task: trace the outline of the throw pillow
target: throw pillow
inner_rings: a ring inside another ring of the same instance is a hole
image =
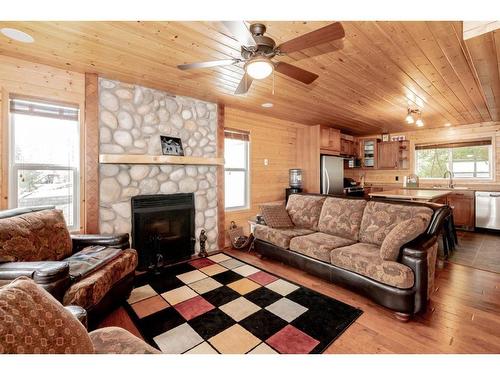
[[[4,318],[0,320],[0,354],[92,354],[94,350],[93,345],[84,326],[52,296],[32,280],[25,277],[21,277],[8,284],[0,287],[0,317]]]
[[[380,250],[380,255],[383,260],[392,261],[397,261],[401,246],[416,238],[425,231],[427,224],[423,218],[419,217],[415,217],[404,221],[395,226],[383,240]]]
[[[262,216],[267,225],[272,228],[290,228],[294,226],[288,214],[284,205],[278,204],[272,205],[264,205],[260,206]]]

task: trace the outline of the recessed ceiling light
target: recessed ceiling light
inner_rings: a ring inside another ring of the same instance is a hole
[[[11,28],[2,28],[0,31],[3,35],[13,40],[25,43],[32,43],[34,42],[34,38],[30,35],[24,32],[17,29]]]
[[[268,102],[266,103],[261,104],[261,106],[265,108],[269,108],[273,107],[273,103]]]
[[[445,123],[444,126],[446,127],[450,127],[451,125],[451,123]]]

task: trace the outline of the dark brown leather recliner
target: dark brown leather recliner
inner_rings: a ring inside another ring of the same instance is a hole
[[[129,234],[108,235],[90,234],[71,234],[71,254],[77,254],[86,247],[96,245],[121,249],[122,251],[96,270],[77,280],[70,276],[69,256],[61,259],[47,259],[47,255],[36,261],[31,256],[29,262],[18,258],[9,259],[5,255],[5,250],[0,256],[0,285],[6,284],[21,276],[25,276],[32,279],[65,305],[78,305],[87,310],[90,326],[94,325],[112,308],[129,295],[133,287],[137,257],[136,250],[130,249]],[[5,229],[8,219],[22,215],[29,215],[46,210],[54,210],[53,206],[42,206],[40,207],[20,208],[0,211],[0,245],[4,239],[1,236]]]

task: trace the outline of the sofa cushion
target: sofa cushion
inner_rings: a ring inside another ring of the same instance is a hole
[[[387,285],[403,289],[411,288],[414,284],[414,273],[408,266],[392,261],[386,261],[380,258],[380,250],[378,246],[372,244],[362,243],[357,243],[352,245],[332,250],[330,254],[331,263],[334,265],[362,275]]]
[[[0,354],[63,354],[67,353],[78,354],[93,354],[93,346],[84,326],[52,296],[33,281],[25,277],[21,277],[0,288]]]
[[[255,238],[271,243],[275,245],[284,249],[289,249],[290,244],[290,240],[294,237],[301,236],[313,233],[313,231],[309,229],[299,228],[273,228],[263,225],[256,224],[254,230],[254,234]]]
[[[261,205],[260,207],[262,216],[267,226],[274,228],[291,228],[294,226],[283,204],[268,204],[266,205]]]
[[[310,195],[292,194],[289,198],[286,208],[289,215],[295,227],[311,229],[315,232],[318,228],[318,223],[322,207],[325,197],[321,196]]]
[[[30,261],[61,260],[72,254],[72,242],[61,210],[52,209],[29,213],[9,218],[0,219],[0,262],[11,261]]]
[[[318,232],[292,238],[290,242],[290,250],[326,262],[330,262],[330,253],[334,248],[343,247],[355,243],[355,241],[340,237],[327,234],[325,233]]]
[[[95,349],[95,354],[160,354],[160,351],[152,347],[142,340],[123,328],[117,327],[107,327],[99,329],[93,331],[89,334]]]
[[[136,251],[132,249],[122,250],[121,255],[96,271],[85,277],[79,281],[71,285],[64,295],[63,300],[63,305],[77,305],[87,309],[97,304],[115,284],[129,274],[134,272],[137,266],[138,259]]]
[[[383,242],[380,249],[380,255],[383,260],[397,261],[400,252],[400,248],[405,244],[411,241],[424,232],[428,224],[422,217],[416,217],[401,222],[397,225],[388,233]]]
[[[355,242],[358,240],[359,230],[365,207],[367,202],[364,200],[348,199],[328,197],[325,201],[322,207],[318,227],[321,232],[327,233],[333,235],[351,239]]]
[[[411,218],[418,217],[424,219],[426,229],[433,215],[433,211],[430,207],[403,204],[369,201],[366,205],[361,223],[359,239],[360,242],[369,243],[380,246],[386,237],[393,228],[400,223]]]

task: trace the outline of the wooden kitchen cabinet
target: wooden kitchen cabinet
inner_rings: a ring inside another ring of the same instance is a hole
[[[378,144],[377,161],[377,169],[409,169],[409,141],[392,141],[390,142],[382,142]]]
[[[339,129],[337,129],[325,126],[320,126],[320,144],[321,152],[329,154],[337,154],[337,155],[341,153],[341,133]]]
[[[378,154],[377,167],[380,169],[397,169],[398,165],[399,149],[399,142],[382,142],[378,144]]]
[[[341,139],[341,149],[340,154],[345,156],[354,157],[357,155],[356,145],[355,141],[350,140],[342,138]]]
[[[463,192],[451,192],[447,197],[447,203],[453,211],[454,224],[458,227],[469,230],[473,230],[475,225],[474,198],[474,192],[470,191],[465,191]]]
[[[376,139],[363,139],[360,143],[360,153],[362,161],[362,168],[368,168],[375,169],[379,166],[377,166],[378,156],[377,158],[378,148],[377,146],[380,140]]]

